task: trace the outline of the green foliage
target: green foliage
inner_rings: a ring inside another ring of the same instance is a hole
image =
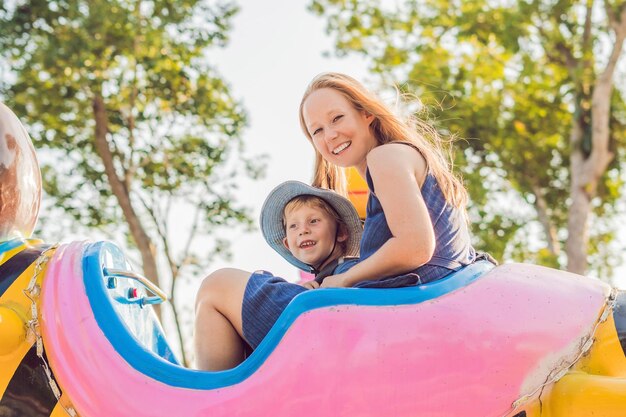
[[[109,143],[117,175],[124,183],[145,225],[153,222],[151,238],[158,241],[156,230],[171,221],[171,207],[177,202],[199,208],[205,213],[195,225],[194,233],[207,234],[217,226],[251,225],[248,210],[237,206],[234,198],[235,178],[242,172],[251,177],[262,175],[263,167],[243,155],[241,133],[247,123],[244,109],[230,94],[228,85],[208,62],[206,50],[226,44],[231,19],[238,9],[231,1],[165,0],[140,1],[112,0],[64,0],[52,1],[31,0],[4,3],[0,11],[0,54],[16,76],[15,81],[0,83],[0,94],[27,125],[36,148],[49,150],[54,160],[43,163],[45,193],[83,225],[117,232],[125,227],[121,211],[113,195],[101,160],[94,148],[94,97],[101,95],[105,103]],[[205,246],[195,259],[210,259],[210,249]],[[224,251],[223,242],[212,249]]]
[[[595,79],[597,66],[607,58],[602,46],[608,38],[606,17],[599,3],[589,43],[583,41],[586,2],[556,1],[477,1],[409,0],[391,5],[377,0],[311,0],[308,9],[327,20],[327,30],[335,39],[336,52],[339,56],[352,53],[362,54],[383,85],[396,84],[402,92],[416,95],[430,110],[431,118],[441,131],[457,135],[455,163],[463,176],[472,198],[470,212],[478,248],[494,253],[497,258],[532,261],[546,265],[563,267],[565,260],[559,251],[547,247],[546,231],[552,227],[562,247],[566,237],[570,187],[569,156],[571,151],[569,137],[574,117],[589,115],[590,86]],[[609,223],[614,220],[616,202],[620,196],[624,133],[626,129],[624,96],[615,91],[611,117],[612,147],[618,154],[599,189],[594,207],[596,218]],[[608,253],[612,235],[595,233],[590,244],[592,268],[598,269],[604,260],[600,253]],[[524,216],[510,209],[525,205]]]

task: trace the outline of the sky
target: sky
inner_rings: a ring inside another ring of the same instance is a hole
[[[345,72],[364,82],[367,78],[365,62],[357,57],[337,58],[323,56],[325,51],[332,52],[333,41],[324,31],[324,19],[316,16],[306,10],[306,0],[244,0],[239,2],[241,9],[235,18],[228,46],[221,50],[211,52],[213,64],[231,86],[233,95],[242,101],[249,115],[249,126],[244,133],[243,138],[247,155],[267,154],[268,164],[265,179],[252,181],[241,179],[239,201],[252,208],[257,225],[261,207],[265,198],[274,187],[285,180],[297,180],[310,183],[313,171],[314,157],[313,149],[300,130],[298,112],[301,96],[310,80],[319,73],[331,71]],[[252,271],[262,268],[292,281],[298,278],[298,271],[285,261],[266,244],[259,230],[251,233],[237,232],[225,236],[232,241],[233,260],[214,262],[210,269],[226,266]]]

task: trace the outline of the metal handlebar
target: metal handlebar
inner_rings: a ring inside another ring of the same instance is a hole
[[[149,297],[143,297],[139,300],[141,304],[160,304],[167,300],[166,294],[155,284],[145,277],[134,272],[120,269],[114,269],[104,268],[103,272],[105,276],[109,276],[132,279],[137,281],[143,285],[147,289],[152,292],[155,296]]]

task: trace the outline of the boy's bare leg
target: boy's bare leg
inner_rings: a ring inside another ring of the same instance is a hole
[[[215,371],[233,368],[243,361],[245,353],[245,343],[243,338],[241,313],[244,291],[251,273],[236,269],[221,269],[209,275],[203,282],[197,294],[195,310],[194,348],[195,352],[195,364],[198,369]]]

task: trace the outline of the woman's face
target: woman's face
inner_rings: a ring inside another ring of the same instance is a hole
[[[373,116],[355,109],[345,96],[333,89],[324,88],[315,91],[306,98],[303,107],[303,118],[307,129],[312,138],[314,145],[323,158],[337,166],[346,167],[354,166],[365,171],[367,153],[376,146],[377,142],[369,127],[373,120]]]

